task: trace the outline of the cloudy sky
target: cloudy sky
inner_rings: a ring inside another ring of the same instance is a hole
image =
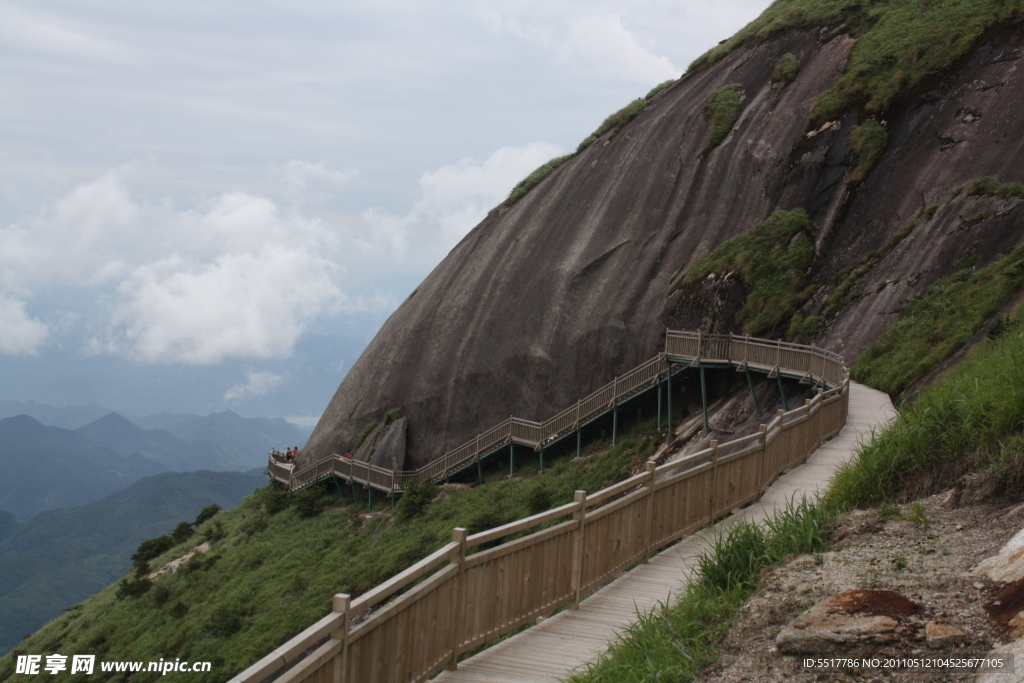
[[[0,6],[0,137],[0,400],[34,400],[59,406],[95,402],[129,413],[221,411],[312,419],[321,412],[341,379],[387,316],[430,270],[522,177],[551,157],[571,150],[609,114],[658,83],[679,76],[693,59],[758,15],[769,0],[530,0],[498,2],[214,2],[5,1]]]

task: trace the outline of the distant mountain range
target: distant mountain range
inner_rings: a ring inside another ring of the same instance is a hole
[[[10,513],[0,510],[0,654],[10,649],[25,635],[33,632],[63,610],[81,601],[105,587],[128,571],[131,565],[130,557],[142,540],[168,533],[179,521],[191,521],[203,507],[215,503],[226,509],[234,507],[246,496],[268,481],[265,476],[255,470],[247,473],[202,471],[186,473],[169,472],[147,477],[101,500],[77,507],[42,512],[21,522]],[[31,420],[45,430],[56,429]],[[16,424],[33,418],[13,418]]]
[[[165,471],[226,470],[243,471],[265,466],[267,452],[274,447],[302,446],[309,431],[278,418],[244,418],[230,411],[207,416],[162,414],[143,419],[143,424],[160,424],[165,428],[144,428],[119,414],[111,412],[74,429],[45,425],[38,419],[25,414],[0,419],[0,463],[6,475],[0,479],[0,508],[24,518],[43,510],[80,505],[97,500],[126,487],[143,477]],[[69,424],[95,412],[92,406],[47,410],[48,405],[19,403],[30,407],[54,420]]]

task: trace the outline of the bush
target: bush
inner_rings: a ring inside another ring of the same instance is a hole
[[[819,332],[821,328],[821,318],[817,316],[811,316],[805,317],[801,314],[797,313],[791,318],[788,334],[789,338],[793,341],[800,343],[806,343],[815,337]]]
[[[205,540],[208,542],[213,543],[226,537],[226,533],[220,520],[216,520],[211,526],[207,527],[204,533]]]
[[[778,83],[785,85],[792,83],[796,78],[800,69],[800,62],[793,53],[786,53],[778,60],[773,71],[772,81]]]
[[[317,516],[324,510],[327,501],[324,498],[322,489],[315,487],[310,487],[299,492],[295,497],[295,503],[296,509],[300,517],[305,518],[311,518]]]
[[[265,509],[269,515],[274,515],[286,509],[291,502],[291,498],[287,492],[279,490],[273,490],[267,492],[264,498],[263,504]]]
[[[419,515],[434,501],[438,494],[438,489],[432,480],[425,479],[412,482],[405,488],[397,505],[398,514],[403,519],[410,519]]]
[[[177,525],[171,534],[171,539],[175,545],[182,543],[190,538],[195,533],[191,524],[183,521]]]
[[[119,582],[116,594],[117,599],[122,600],[129,598],[137,598],[145,594],[152,587],[152,583],[148,578],[135,576],[134,578],[125,577]]]
[[[741,111],[741,104],[743,96],[743,87],[735,83],[724,87],[712,94],[703,110],[704,120],[712,122],[710,139],[705,151],[709,151],[717,146],[726,138],[738,119]]]
[[[373,431],[377,426],[376,421],[372,421],[366,425],[360,433],[356,445],[357,449]]]
[[[874,119],[868,119],[854,130],[851,140],[851,148],[856,156],[856,164],[850,175],[849,181],[850,185],[857,185],[865,180],[886,149],[888,133],[882,125]]]
[[[396,407],[386,412],[384,416],[384,425],[389,426],[401,417],[401,412],[400,408]]]
[[[175,544],[173,540],[170,536],[161,536],[142,541],[138,547],[137,551],[130,557],[137,568],[144,565],[172,548]]]
[[[841,115],[848,105],[848,100],[846,96],[832,89],[822,92],[816,99],[810,117],[809,127],[816,128],[825,123],[836,119]]]
[[[203,508],[194,521],[193,525],[197,527],[215,516],[222,508],[216,504],[212,504]]]

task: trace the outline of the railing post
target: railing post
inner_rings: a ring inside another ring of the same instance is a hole
[[[347,683],[348,653],[348,635],[350,616],[349,612],[351,601],[349,594],[335,594],[332,603],[332,610],[342,615],[342,625],[330,634],[330,638],[342,641],[341,651],[334,659],[334,670],[333,683]]]
[[[648,479],[643,483],[646,489],[647,499],[647,503],[645,511],[646,520],[644,526],[644,552],[642,563],[648,564],[651,550],[653,523],[653,506],[655,475],[656,463],[652,462],[646,462],[646,468]]]
[[[717,495],[718,448],[719,440],[712,439],[709,444],[712,450],[710,458],[713,464],[712,486],[711,505],[710,513],[712,522],[714,521],[716,512]]]
[[[761,493],[759,499],[767,488],[767,482],[765,478],[765,464],[767,460],[767,444],[766,440],[767,430],[767,424],[759,424],[759,442],[761,449],[761,456],[758,469],[758,486]]]
[[[571,588],[573,592],[573,596],[569,605],[569,609],[575,610],[579,607],[582,584],[582,570],[584,549],[586,513],[585,506],[587,493],[578,489],[574,494],[574,503],[578,506],[573,514],[573,518],[577,525],[573,546]]]
[[[450,557],[450,564],[457,566],[459,570],[455,576],[455,599],[453,600],[451,624],[450,647],[452,653],[444,668],[448,670],[456,670],[459,654],[460,637],[463,619],[464,596],[463,575],[466,550],[466,540],[469,532],[464,528],[458,527],[453,529],[452,541],[460,544]]]

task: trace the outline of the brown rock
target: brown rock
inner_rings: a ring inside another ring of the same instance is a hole
[[[900,620],[919,611],[920,606],[894,591],[880,590],[856,590],[838,594],[820,602],[794,620],[780,631],[775,641],[779,651],[788,654],[810,654],[835,652],[854,645],[891,643],[899,638],[897,631]]]
[[[1007,639],[1010,641],[1020,640],[1024,635],[1024,612],[1020,612],[1007,623],[1008,628]]]
[[[966,640],[966,633],[959,629],[946,625],[932,622],[928,622],[925,627],[925,635],[926,643],[929,647],[938,648],[958,644]]]

